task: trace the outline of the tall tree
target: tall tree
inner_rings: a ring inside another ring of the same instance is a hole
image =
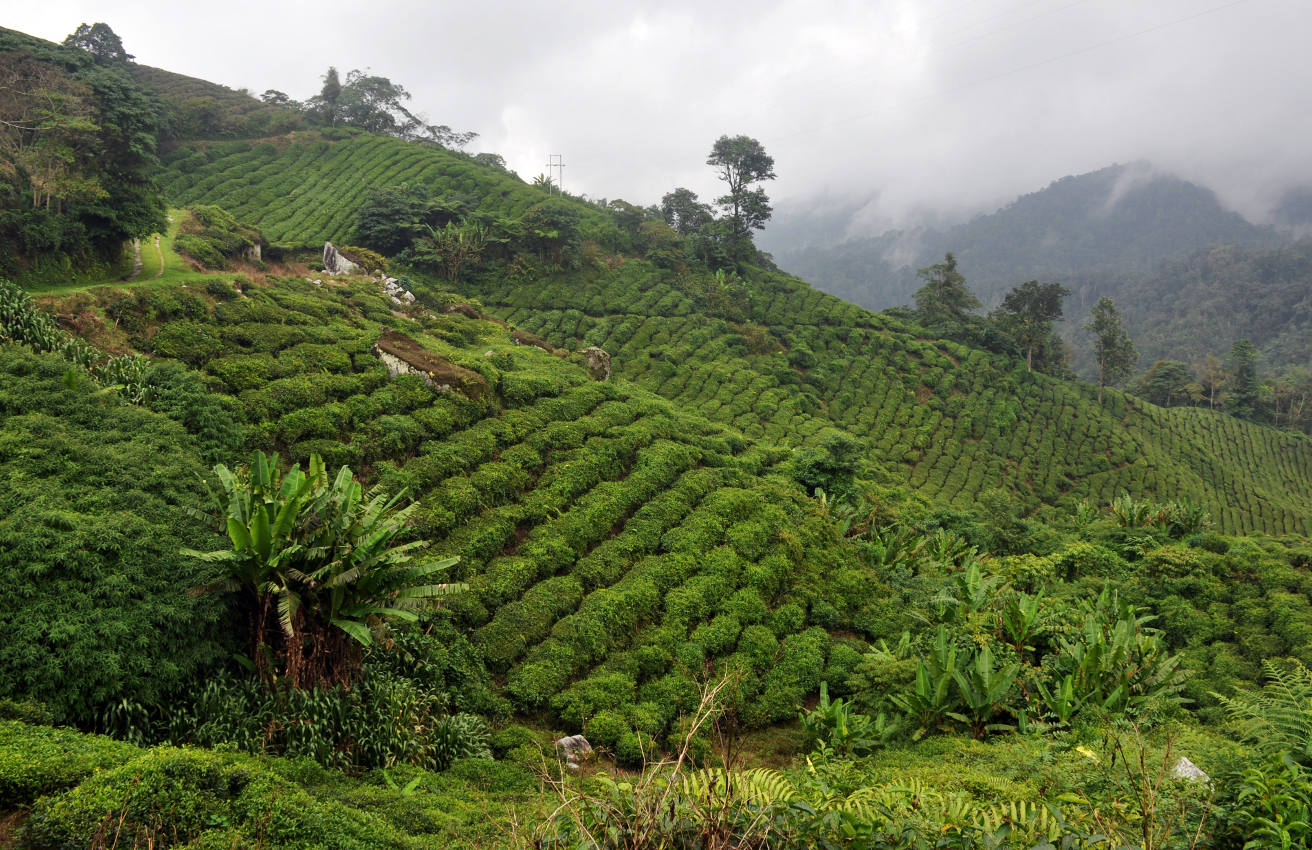
[[[1179,360],[1157,360],[1147,372],[1133,381],[1129,386],[1130,391],[1160,406],[1172,406],[1189,402],[1194,399],[1194,391],[1199,385],[1194,376],[1186,364]]]
[[[1225,403],[1232,414],[1240,418],[1254,420],[1261,418],[1262,412],[1261,388],[1257,372],[1258,351],[1249,339],[1239,338],[1233,344],[1226,364],[1227,382],[1230,390]]]
[[[680,235],[689,236],[695,233],[712,220],[713,216],[709,206],[699,201],[697,194],[688,189],[680,187],[662,197],[660,206],[665,222]]]
[[[342,83],[335,68],[330,67],[324,77],[322,90],[307,105],[308,111],[330,126],[342,125],[354,127],[373,133],[393,136],[407,140],[432,142],[445,147],[460,148],[476,137],[478,133],[453,131],[449,126],[428,124],[423,116],[411,112],[405,105],[412,95],[401,85],[385,77],[366,73],[357,69],[350,71]]]
[[[1218,358],[1209,353],[1205,357],[1201,365],[1196,366],[1198,395],[1201,400],[1206,400],[1210,409],[1214,410],[1227,384],[1227,377],[1224,369]]]
[[[1283,419],[1284,427],[1306,430],[1307,426],[1305,415],[1308,409],[1308,403],[1312,396],[1312,372],[1302,365],[1287,368],[1272,384],[1272,401],[1274,424],[1280,428]]]
[[[342,87],[337,69],[331,65],[322,78],[323,85],[319,94],[310,101],[312,107],[326,125],[333,126],[338,123],[337,105],[342,93]]]
[[[90,53],[97,64],[105,65],[126,63],[136,57],[126,53],[121,39],[107,24],[98,22],[89,26],[84,22],[64,40],[63,46],[81,49]]]
[[[1070,295],[1070,290],[1058,283],[1041,284],[1036,280],[1030,280],[1016,287],[1006,294],[1001,305],[991,317],[1006,333],[1010,334],[1025,353],[1028,372],[1033,370],[1035,352],[1052,345],[1052,323],[1063,319],[1062,305],[1063,299]]]
[[[1098,402],[1102,402],[1104,386],[1117,384],[1131,373],[1138,356],[1133,344],[1124,328],[1113,299],[1103,296],[1091,310],[1089,322],[1082,327],[1094,335],[1094,349],[1099,369],[1098,386]]]
[[[775,179],[774,162],[757,140],[744,135],[731,137],[721,136],[714,144],[706,163],[717,168],[719,178],[727,184],[728,192],[716,202],[724,211],[730,225],[730,235],[736,247],[750,241],[751,230],[763,229],[772,212],[768,197],[762,188],[752,186],[763,181]]]
[[[947,252],[943,263],[935,264],[918,270],[917,275],[926,282],[914,295],[919,320],[927,327],[941,330],[965,324],[967,313],[981,307],[981,302],[967,287],[965,277],[958,271],[956,258],[952,252]]]

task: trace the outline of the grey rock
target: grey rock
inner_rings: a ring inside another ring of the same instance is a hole
[[[594,380],[607,381],[611,375],[611,359],[609,354],[601,348],[590,346],[579,350],[584,359],[584,366]]]
[[[332,275],[339,275],[359,273],[361,270],[360,266],[340,254],[331,242],[325,242],[322,260],[325,273]]]
[[[1210,777],[1190,760],[1186,757],[1181,757],[1176,763],[1173,768],[1173,775],[1177,778],[1188,781],[1205,783],[1210,782]]]
[[[577,764],[593,752],[593,748],[584,736],[580,734],[559,739],[555,743],[558,752],[565,758],[567,765],[572,764],[577,770]]]

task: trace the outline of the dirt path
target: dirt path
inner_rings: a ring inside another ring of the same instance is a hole
[[[161,245],[161,238],[160,234],[156,234],[154,238],[154,246],[158,255],[159,261],[159,268],[154,277],[156,279],[160,278],[164,274],[165,268],[165,261]]]
[[[122,280],[131,281],[141,274],[143,266],[141,255],[140,238],[133,238],[133,244],[134,258],[131,272]]]

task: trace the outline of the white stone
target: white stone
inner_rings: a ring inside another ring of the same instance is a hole
[[[1173,771],[1173,775],[1177,778],[1189,781],[1206,783],[1210,781],[1210,777],[1190,760],[1186,757],[1181,757],[1174,766]]]
[[[322,259],[325,272],[330,275],[338,275],[358,273],[360,270],[360,266],[341,255],[331,242],[325,242]]]
[[[567,764],[576,764],[579,759],[592,753],[593,748],[584,736],[580,734],[572,736],[563,737],[555,742],[556,748],[565,756]]]

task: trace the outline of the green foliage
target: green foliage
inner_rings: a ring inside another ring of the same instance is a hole
[[[775,178],[774,161],[757,140],[741,135],[732,137],[720,136],[713,145],[706,163],[716,169],[717,177],[726,184],[727,193],[716,201],[724,213],[733,253],[737,258],[746,259],[753,230],[763,229],[773,212],[763,188],[752,185]],[[689,215],[685,209],[680,216],[681,221],[686,220],[690,223],[695,214]],[[690,201],[695,204],[695,195]]]
[[[1266,683],[1261,692],[1236,691],[1232,696],[1216,695],[1224,706],[1228,715],[1239,724],[1242,734],[1270,754],[1288,753],[1306,766],[1312,764],[1312,672],[1298,659],[1279,661],[1268,659],[1261,662]]]
[[[859,440],[873,473],[931,500],[973,510],[983,494],[996,489],[1014,501],[1018,515],[1029,516],[1036,507],[1089,500],[1103,504],[1124,491],[1136,499],[1191,501],[1205,510],[1218,530],[1300,533],[1312,504],[1304,505],[1309,469],[1306,446],[1293,435],[1279,435],[1194,408],[1160,409],[1116,393],[1104,408],[1077,386],[1025,371],[1016,360],[950,343],[919,340],[895,320],[866,313],[787,278],[748,271],[740,276],[747,297],[735,302],[750,322],[766,325],[787,350],[754,354],[734,338],[740,334],[719,318],[700,315],[698,275],[689,272],[676,288],[665,284],[664,272],[632,259],[616,269],[591,271],[542,280],[529,288],[486,274],[467,284],[487,308],[563,349],[596,344],[611,353],[616,374],[739,431],[749,440],[810,450],[835,426]]]
[[[1025,354],[1028,369],[1034,369],[1036,354],[1040,370],[1058,375],[1064,366],[1064,353],[1059,340],[1054,339],[1052,323],[1062,319],[1062,302],[1071,292],[1059,283],[1040,284],[1032,279],[1006,293],[999,308],[989,316],[1006,333],[1012,336]]]
[[[214,205],[196,205],[181,213],[183,217],[173,244],[174,250],[190,257],[208,269],[217,270],[229,267],[233,261],[241,259],[256,261],[261,249],[267,245],[259,231],[241,223],[225,210]]]
[[[422,542],[398,543],[397,538],[413,506],[398,509],[400,495],[363,500],[363,490],[346,466],[331,481],[321,457],[311,454],[308,474],[295,465],[284,475],[278,470],[278,455],[255,452],[249,465],[232,472],[222,463],[213,469],[217,484],[210,489],[212,507],[232,542],[232,548],[208,553],[186,552],[208,562],[224,564],[225,578],[209,588],[241,592],[252,637],[251,657],[262,660],[266,644],[276,649],[282,668],[294,687],[308,687],[326,682],[351,682],[359,657],[340,637],[341,632],[365,647],[388,619],[418,620],[417,611],[459,588],[449,584],[432,584],[432,577],[456,563],[456,557],[410,565],[412,551]]]
[[[11,720],[2,720],[0,724],[0,807],[10,809],[29,805],[40,797],[72,787],[97,771],[117,766],[133,757],[135,750],[131,745],[103,737],[83,735],[70,729],[58,729],[45,726],[31,726]]]
[[[84,371],[105,387],[105,393],[116,393],[125,401],[136,404],[149,404],[153,391],[147,379],[148,369],[144,359],[134,356],[106,356],[83,341],[62,331],[50,316],[33,305],[27,293],[7,280],[0,278],[0,342],[10,341],[26,345],[37,353],[58,353],[73,365],[65,380],[75,380],[79,371]]]
[[[187,589],[213,579],[212,570],[178,554],[178,546],[210,547],[218,538],[178,507],[200,504],[198,447],[181,427],[158,413],[118,404],[66,382],[67,363],[50,356],[37,357],[5,345],[0,350],[0,490],[0,577],[17,592],[10,604],[0,607],[0,697],[29,697],[45,702],[60,720],[95,725],[105,706],[124,698],[154,706],[167,702],[229,653],[222,609],[187,595]]]
[[[84,275],[104,275],[119,262],[123,240],[164,229],[164,207],[153,185],[156,133],[162,116],[158,102],[133,80],[124,66],[121,45],[108,27],[98,24],[72,36],[78,47],[61,47],[7,30],[0,32],[0,61],[5,79],[15,82],[1,107],[5,190],[0,193],[0,221],[4,235],[0,260],[0,273],[26,281],[61,282]]]
[[[423,184],[402,184],[397,186],[383,187],[376,186],[369,191],[356,213],[355,238],[359,243],[386,256],[395,256],[413,247],[418,238],[435,229],[439,230],[464,218],[470,210],[472,200],[461,196],[443,195],[434,197]]]
[[[1098,366],[1099,403],[1101,403],[1103,387],[1116,385],[1131,374],[1139,355],[1122,325],[1121,318],[1112,300],[1104,296],[1091,310],[1089,322],[1082,327],[1094,336],[1094,353]]]
[[[1245,770],[1237,801],[1247,819],[1243,824],[1244,848],[1280,848],[1286,850],[1306,845],[1312,838],[1312,776],[1306,766],[1287,758],[1279,760],[1269,758],[1265,763]]]
[[[487,723],[472,714],[446,714],[444,694],[427,689],[417,681],[369,668],[356,687],[293,688],[283,681],[272,687],[255,680],[211,679],[190,706],[180,707],[163,720],[170,738],[211,747],[235,747],[250,753],[311,759],[327,767],[352,770],[392,767],[401,763],[439,771],[460,758],[490,758]]]
[[[882,713],[874,717],[855,711],[850,703],[841,698],[829,699],[828,682],[822,682],[816,707],[798,714],[802,729],[810,742],[824,752],[842,756],[865,756],[887,742],[898,730],[897,722],[890,722]]]
[[[272,156],[254,143],[238,142],[200,154],[183,146],[169,156],[160,183],[172,203],[184,206],[205,204],[221,206],[239,220],[254,225],[272,242],[321,247],[323,241],[355,243],[389,256],[400,252],[429,226],[440,229],[448,222],[473,213],[489,226],[491,238],[527,238],[504,233],[533,206],[545,200],[546,195],[501,170],[476,163],[467,156],[432,145],[413,145],[397,139],[350,132],[331,140],[310,131],[278,145]],[[565,198],[555,201],[578,213],[575,227],[585,234],[595,233],[609,216],[587,204]]]
[[[120,846],[261,847],[306,850],[313,847],[408,848],[434,844],[456,848],[487,847],[504,839],[515,809],[534,811],[536,786],[521,767],[474,758],[454,761],[446,774],[399,766],[354,780],[305,760],[294,761],[171,747],[144,750],[106,739],[60,730],[6,723],[0,729],[0,771],[40,799],[7,798],[8,803],[36,804],[12,838],[18,848],[111,846],[116,839]]]
[[[1226,406],[1235,415],[1241,418],[1260,421],[1266,418],[1262,403],[1257,368],[1258,351],[1250,340],[1240,338],[1233,343],[1227,362],[1227,391]]]
[[[949,251],[943,262],[920,269],[916,274],[926,282],[914,295],[919,320],[928,328],[939,329],[955,327],[965,322],[968,313],[979,308],[982,302],[967,288],[965,278],[958,270],[955,256]]]
[[[1093,706],[1106,711],[1139,711],[1155,707],[1158,702],[1175,700],[1183,680],[1179,656],[1169,655],[1166,644],[1159,631],[1146,627],[1153,617],[1138,614],[1132,605],[1120,601],[1114,591],[1106,587],[1095,602],[1082,604],[1083,621],[1072,637],[1058,639],[1060,669],[1073,677],[1074,697],[1082,706]]]

